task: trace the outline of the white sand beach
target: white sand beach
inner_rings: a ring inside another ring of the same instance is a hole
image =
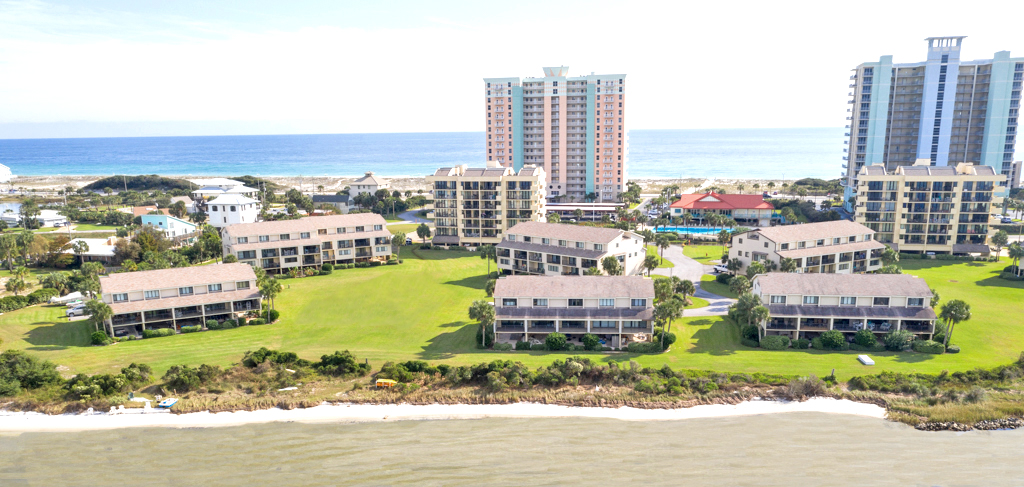
[[[700,418],[713,418],[799,412],[817,412],[861,416],[881,419],[885,417],[885,409],[877,405],[825,398],[815,398],[803,402],[787,401],[748,401],[733,405],[704,405],[687,408],[663,409],[576,407],[530,403],[492,405],[326,404],[310,408],[289,410],[275,409],[215,413],[205,412],[182,414],[170,414],[162,412],[110,414],[106,413],[49,415],[39,413],[0,411],[0,433],[51,432],[101,430],[136,427],[163,427],[180,428],[233,426],[258,423],[279,422],[327,423],[500,418],[561,418],[565,417],[617,419],[629,421],[670,421]]]

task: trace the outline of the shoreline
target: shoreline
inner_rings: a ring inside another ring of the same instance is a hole
[[[319,423],[360,423],[394,421],[461,420],[496,418],[582,418],[615,419],[626,421],[675,421],[691,419],[732,417],[799,412],[814,412],[886,419],[886,409],[878,405],[842,399],[816,397],[804,401],[750,400],[732,404],[718,404],[666,409],[647,409],[624,406],[619,408],[570,406],[535,403],[489,404],[463,404],[445,405],[323,403],[313,407],[287,410],[278,408],[212,413],[208,411],[179,414],[166,412],[132,413],[89,413],[50,415],[34,412],[0,411],[0,434],[15,434],[37,432],[72,432],[144,427],[189,428],[223,427],[282,422]]]

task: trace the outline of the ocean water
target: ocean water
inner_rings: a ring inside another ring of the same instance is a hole
[[[439,167],[462,164],[484,165],[485,139],[482,132],[452,133],[356,134],[52,139],[0,139],[0,163],[9,166],[15,175],[80,175],[147,174],[207,176],[250,175],[273,176],[344,176],[359,175],[371,170],[386,176],[417,176],[429,174]],[[792,129],[674,130],[633,130],[629,132],[630,155],[629,176],[633,178],[658,177],[781,178],[795,179],[801,177],[837,178],[841,170],[843,141],[842,128],[799,128]]]
[[[770,415],[676,421],[626,421],[606,419],[493,419],[337,424],[278,423],[219,428],[167,429],[150,428],[70,433],[31,433],[0,438],[0,486],[119,486],[128,485],[201,486],[443,485],[450,486],[506,485],[551,486],[573,485],[800,486],[888,486],[933,485],[981,486],[1024,485],[1024,431],[978,431],[966,433],[929,433],[877,419],[819,413],[791,413]]]

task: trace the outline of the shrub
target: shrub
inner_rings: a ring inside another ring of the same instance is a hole
[[[266,323],[265,319],[261,318],[257,318],[252,320],[251,321],[250,319],[249,324],[254,326],[258,325],[262,325],[266,324]]]
[[[532,344],[531,346],[531,350],[540,351],[542,351],[547,350],[546,345],[547,344]]]
[[[767,350],[783,350],[788,348],[790,340],[789,337],[778,335],[767,335],[760,340],[760,348]]]
[[[513,349],[513,345],[510,343],[498,343],[494,344],[493,349],[497,351],[510,351]]]
[[[321,269],[318,274],[323,276],[324,275],[328,275],[332,274],[333,270]]]
[[[193,326],[182,326],[180,331],[184,334],[187,333],[193,333],[201,331],[201,326],[197,325]]]
[[[599,338],[595,335],[589,333],[582,336],[582,341],[584,345],[585,350],[596,351],[600,351],[602,346]]]
[[[604,346],[600,349],[603,351],[613,351],[612,347]]]
[[[271,323],[276,322],[280,315],[279,311],[271,309],[267,309],[262,313],[262,317],[267,323]]]
[[[875,341],[877,342],[872,346],[863,346],[856,343],[850,343],[849,348],[850,350],[870,352],[881,352],[886,350],[884,343]]]
[[[57,290],[52,288],[43,288],[32,292],[27,296],[29,305],[44,303],[48,302],[52,297],[58,296]]]
[[[663,343],[665,350],[677,340],[676,333],[669,332],[665,334],[664,343]],[[656,342],[660,345],[662,344],[662,340],[661,335],[665,332],[660,328],[655,328],[654,332],[652,336],[652,341]]]
[[[222,328],[222,325],[217,320],[209,319],[211,320],[206,320],[205,325],[207,329],[212,330],[218,330]]]
[[[245,316],[238,318],[237,322],[237,326],[241,327],[242,326],[246,326],[248,321],[248,320]]]
[[[854,343],[862,347],[871,348],[876,346],[877,342],[873,332],[869,330],[865,329],[860,329],[854,336]]]
[[[172,366],[163,377],[168,387],[173,390],[183,392],[195,389],[212,381],[221,375],[219,367],[211,366],[203,364],[197,368],[193,368],[185,365],[180,365]]]
[[[528,350],[527,351],[531,349],[531,345],[529,342],[525,341],[520,341],[515,344],[515,348],[517,351],[526,350]]]
[[[944,347],[942,343],[930,340],[916,340],[912,342],[912,347],[915,352],[921,353],[940,354],[944,352]]]
[[[321,269],[322,271],[326,271],[329,273],[334,270],[334,268],[333,264],[327,263],[322,265]]]
[[[959,353],[960,351],[960,347],[955,345],[951,345],[946,348],[946,352],[949,353]]]
[[[891,332],[884,337],[885,349],[891,351],[901,351],[905,349],[910,342],[914,339],[913,334],[906,330],[897,330],[899,331]]]
[[[356,268],[365,268],[370,266],[371,265],[367,262],[358,262],[354,264],[355,269]]]
[[[741,344],[748,347],[754,348],[758,348],[760,345],[758,341],[756,340],[746,338],[742,338],[741,340]]]
[[[744,325],[741,329],[741,337],[745,339],[756,341],[760,340],[759,339],[759,331],[757,325]]]
[[[338,376],[350,374],[356,374],[362,376],[369,372],[370,367],[364,360],[364,363],[357,363],[354,355],[347,350],[342,352],[337,351],[330,355],[323,355],[318,363],[313,364],[315,369],[323,374]]]
[[[372,261],[368,264],[373,267],[384,265],[383,264],[381,261]]]
[[[483,348],[489,348],[494,344],[495,340],[495,336],[494,331],[492,327],[485,327],[487,335],[485,344]],[[478,348],[481,348],[481,344],[482,338],[481,334],[482,332],[480,327],[477,327],[475,338],[475,343]]]
[[[432,248],[431,244],[427,243],[423,243],[425,244],[421,244],[419,248],[421,250],[429,250]]]
[[[559,351],[566,350],[567,346],[567,339],[565,335],[557,332],[546,335],[548,336],[545,339],[545,346],[547,350],[555,351]]]
[[[278,364],[292,364],[299,360],[297,355],[293,352],[285,352],[267,349],[266,347],[262,347],[255,351],[248,351],[243,355],[242,364],[248,367],[253,368],[267,361]]]
[[[717,282],[721,284],[728,285],[731,281],[733,277],[732,275],[724,273],[720,274],[718,274],[715,279],[716,281]]]
[[[222,324],[222,328],[227,329],[229,329],[234,328],[238,326],[237,321],[233,320],[228,319],[230,320],[225,320]]]
[[[385,263],[388,265],[396,265],[398,264],[398,260],[396,259],[390,259]]]
[[[152,338],[172,336],[175,335],[175,330],[171,328],[165,328],[161,329],[157,329],[153,330],[151,329],[143,330],[142,334],[144,338]]]
[[[830,330],[823,333],[820,337],[823,349],[840,350],[848,348],[844,337],[842,333],[836,330]]]
[[[631,353],[644,353],[648,354],[659,353],[663,351],[659,343],[655,342],[632,342],[627,347],[627,351]]]
[[[787,397],[799,399],[823,395],[827,389],[825,382],[813,375],[792,379],[787,386],[786,391]]]
[[[0,299],[0,312],[7,312],[12,311],[26,307],[28,304],[28,296],[8,296]]]
[[[106,345],[112,342],[105,332],[99,331],[94,331],[90,336],[90,340],[92,345]]]
[[[810,340],[803,338],[798,339],[793,342],[793,347],[797,349],[808,349],[810,346]]]

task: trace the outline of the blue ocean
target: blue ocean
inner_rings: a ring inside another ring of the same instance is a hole
[[[74,175],[149,174],[205,176],[255,175],[266,176],[353,176],[372,170],[384,176],[416,176],[430,174],[438,167],[461,164],[484,165],[485,140],[483,132],[453,133],[416,133],[96,138],[48,139],[0,139],[0,161],[18,175]],[[770,178],[775,179],[809,177],[833,179],[840,176],[843,151],[843,128],[796,128],[781,129],[633,130],[629,132],[630,156],[629,176],[633,178],[664,177]]]

